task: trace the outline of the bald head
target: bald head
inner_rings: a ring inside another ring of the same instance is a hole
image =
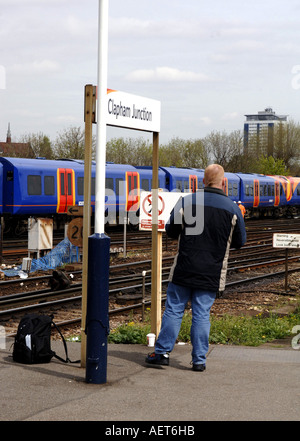
[[[205,169],[204,176],[204,183],[206,187],[213,187],[221,189],[223,189],[224,179],[224,171],[223,167],[217,164],[211,164]]]

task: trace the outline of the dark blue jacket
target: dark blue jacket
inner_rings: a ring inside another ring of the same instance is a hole
[[[170,281],[180,285],[216,292],[222,292],[225,288],[229,248],[241,248],[246,243],[246,233],[244,221],[239,207],[226,196],[223,191],[212,187],[206,187],[205,189],[181,198],[172,210],[170,218],[166,226],[166,231],[169,237],[179,239],[178,250],[170,275]]]

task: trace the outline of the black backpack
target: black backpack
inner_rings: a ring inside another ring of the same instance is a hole
[[[26,364],[49,363],[53,357],[65,362],[77,363],[81,360],[71,361],[68,357],[67,346],[64,338],[61,332],[57,326],[53,321],[53,316],[33,314],[28,314],[22,318],[19,324],[14,344],[13,353],[13,360],[17,362]],[[52,323],[61,336],[63,342],[66,355],[66,359],[59,357],[55,352],[51,350],[51,329]]]

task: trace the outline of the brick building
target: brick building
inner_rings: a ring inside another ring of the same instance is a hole
[[[30,144],[31,143],[16,143],[11,141],[11,137],[10,124],[9,122],[7,133],[6,142],[0,142],[0,156],[6,157],[15,157],[30,158],[34,158],[35,156],[32,148]]]

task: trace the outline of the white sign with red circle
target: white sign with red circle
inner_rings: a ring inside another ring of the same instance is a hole
[[[186,194],[178,192],[158,192],[158,231],[165,231],[165,225],[169,218],[172,210],[175,205],[180,198]],[[141,195],[139,227],[140,230],[152,230],[152,192],[147,192],[143,191]]]

